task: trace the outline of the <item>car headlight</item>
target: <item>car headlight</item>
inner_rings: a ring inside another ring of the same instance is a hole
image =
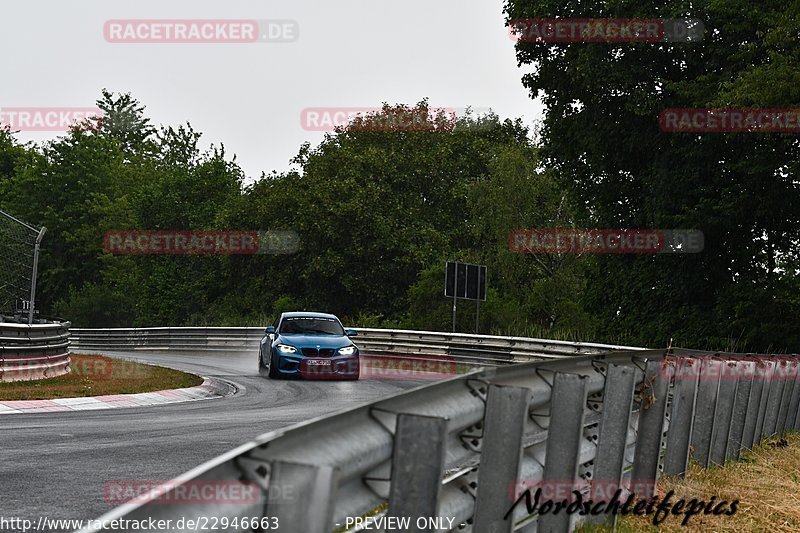
[[[347,346],[349,347],[340,348],[338,351],[339,354],[345,356],[352,355],[356,352],[356,347],[354,346]]]
[[[282,353],[296,353],[297,351],[298,350],[294,347],[289,345],[282,344],[278,344],[277,349]]]

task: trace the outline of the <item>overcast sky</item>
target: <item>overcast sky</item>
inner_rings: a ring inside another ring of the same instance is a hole
[[[76,1],[30,0],[23,2],[3,2],[0,41],[5,52],[0,107],[92,107],[102,88],[130,93],[144,104],[153,123],[176,125],[187,121],[204,134],[205,143],[224,143],[251,179],[266,171],[284,171],[304,140],[317,144],[325,134],[302,128],[300,116],[305,107],[377,107],[383,102],[413,104],[428,96],[431,106],[491,108],[502,117],[520,117],[529,125],[540,119],[542,109],[520,84],[526,68],[518,69],[511,39],[503,23],[502,0],[339,0],[221,1],[199,0]],[[242,19],[295,21],[300,31],[293,42],[144,44],[108,42],[103,32],[106,21],[130,19]],[[56,137],[58,133],[22,132],[19,139],[40,141]]]

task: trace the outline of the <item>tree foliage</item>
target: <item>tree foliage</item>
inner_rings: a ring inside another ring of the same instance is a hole
[[[598,257],[589,273],[588,310],[599,318],[601,336],[628,331],[633,343],[663,345],[673,336],[682,345],[723,347],[732,343],[761,350],[772,344],[797,347],[800,340],[796,287],[798,242],[800,238],[800,192],[797,181],[800,146],[797,135],[773,133],[667,133],[659,129],[658,116],[666,108],[800,108],[800,12],[795,4],[767,0],[756,5],[742,0],[631,2],[599,2],[587,0],[508,0],[505,9],[508,20],[533,17],[664,18],[689,17],[705,21],[704,41],[697,43],[577,43],[552,46],[527,41],[516,44],[518,63],[536,66],[523,80],[532,97],[540,96],[547,108],[542,135],[544,163],[555,171],[579,208],[578,217],[587,226],[605,228],[696,228],[705,232],[705,251],[697,255],[615,256]]]

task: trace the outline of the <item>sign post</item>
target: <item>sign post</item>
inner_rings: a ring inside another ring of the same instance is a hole
[[[457,307],[458,280],[457,276],[453,276],[453,283],[455,284],[453,292],[453,296],[452,319],[452,332],[455,333],[456,331]]]

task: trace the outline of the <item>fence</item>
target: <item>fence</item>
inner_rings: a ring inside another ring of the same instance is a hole
[[[547,532],[569,531],[580,519],[613,524],[617,516],[612,511],[586,516],[545,511],[530,513],[523,503],[527,490],[544,489],[555,500],[572,497],[596,502],[628,497],[651,498],[660,473],[683,475],[690,457],[705,466],[722,463],[767,437],[798,427],[798,359],[788,356],[762,357],[669,350],[619,352],[546,360],[487,369],[427,386],[349,411],[262,436],[103,516],[102,520],[173,520],[173,531],[190,530],[212,516],[220,530],[241,531],[278,523],[280,532],[305,533],[358,530],[368,515],[373,520],[413,517],[404,531]],[[247,501],[185,500],[186,486],[257,488],[259,497]],[[443,517],[435,527],[420,527],[415,518]],[[124,531],[123,522],[105,522],[108,530]]]
[[[26,324],[5,322],[0,315],[0,382],[34,380],[64,375],[69,372],[69,326],[69,322],[55,323]]]
[[[40,244],[46,230],[45,228],[38,229],[23,222],[0,210],[0,313],[27,314],[29,324],[32,324],[35,311],[35,300],[36,282]]]

